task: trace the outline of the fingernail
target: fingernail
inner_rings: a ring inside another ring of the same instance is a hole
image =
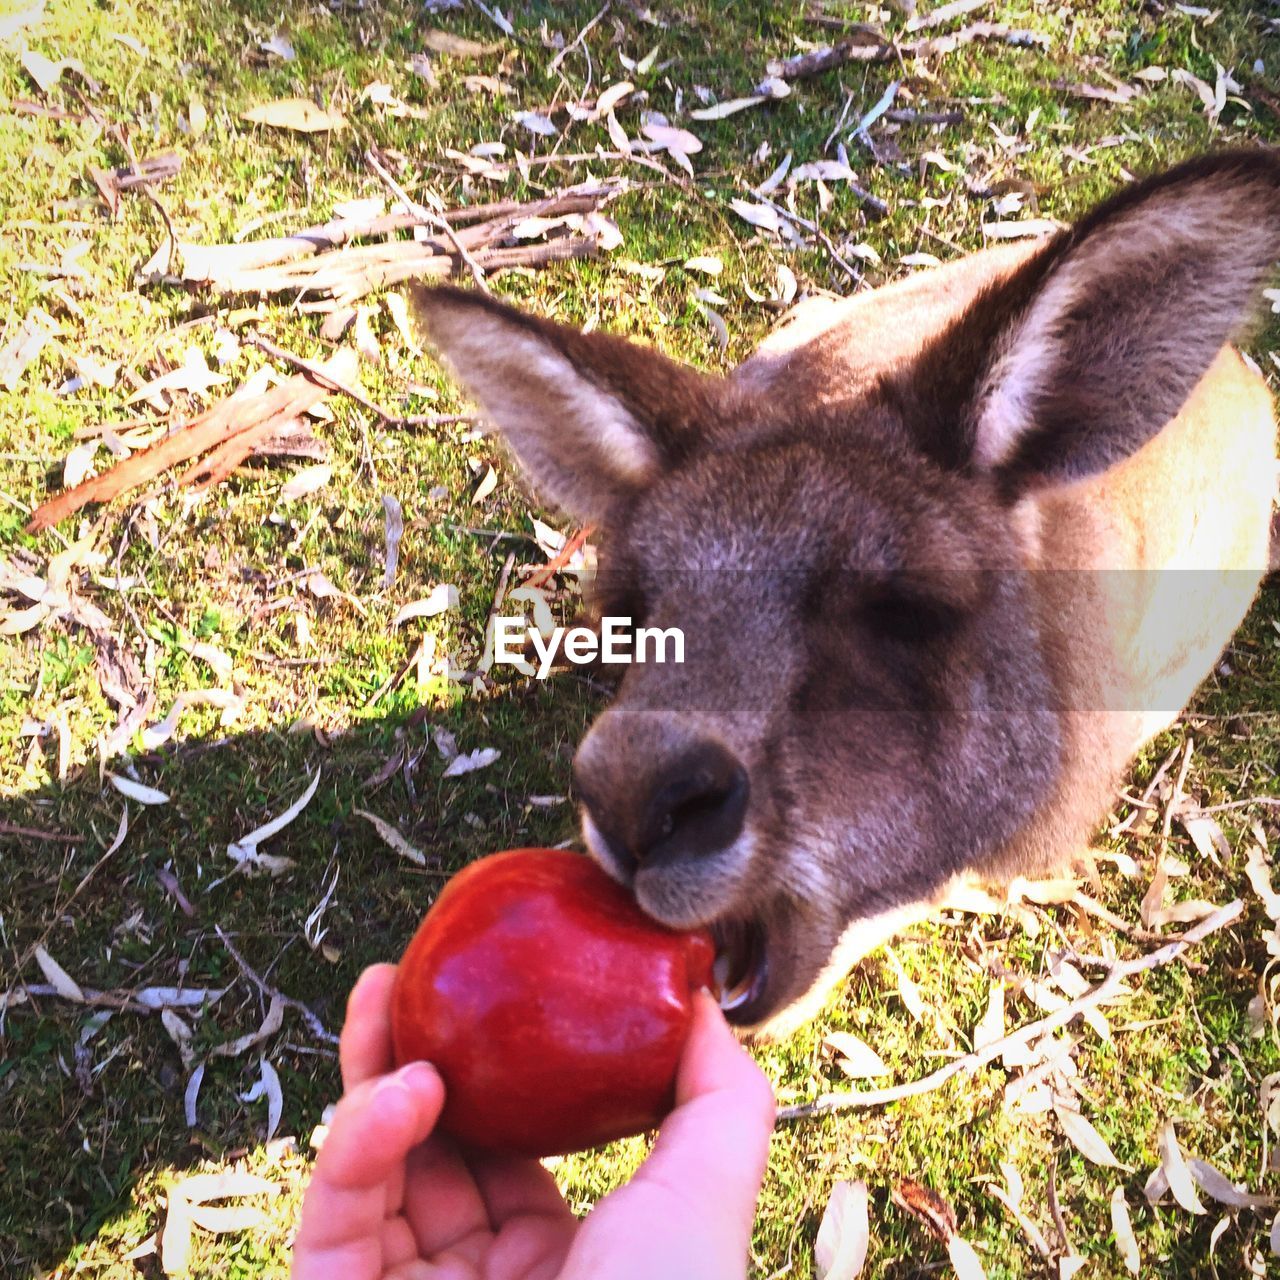
[[[440,1079],[438,1071],[431,1063],[424,1061],[415,1061],[399,1069],[391,1078],[401,1086],[416,1092],[432,1087]]]

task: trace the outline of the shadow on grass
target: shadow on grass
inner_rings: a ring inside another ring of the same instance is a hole
[[[136,760],[138,779],[169,794],[168,804],[142,807],[87,770],[60,788],[31,793],[7,808],[6,824],[74,835],[70,841],[6,834],[0,874],[7,952],[24,961],[4,982],[14,990],[46,981],[31,951],[39,944],[82,987],[121,996],[148,987],[227,988],[207,1009],[178,1011],[191,1027],[196,1061],[216,1045],[259,1028],[268,1000],[217,935],[220,928],[265,983],[307,1006],[327,1033],[339,1032],[347,992],[365,964],[396,958],[446,876],[469,859],[506,846],[558,843],[575,835],[574,807],[566,796],[572,752],[596,700],[583,684],[566,677],[547,687],[530,683],[441,715],[422,710],[359,725],[332,738],[282,732],[190,739]],[[339,1088],[335,1049],[298,1009],[289,1007],[281,1031],[241,1057],[209,1059],[193,1129],[183,1119],[188,1072],[159,1016],[35,995],[7,1009],[0,1024],[0,1104],[7,1118],[0,1141],[6,1188],[0,1219],[0,1274],[40,1274],[129,1210],[134,1187],[156,1166],[176,1167],[254,1147],[265,1135],[265,1103],[241,1101],[267,1056],[280,1074],[285,1104],[279,1132],[306,1138]],[[322,778],[310,804],[292,824],[262,844],[262,853],[294,862],[278,874],[245,875],[227,854],[227,845],[289,807],[319,768]],[[448,780],[430,728],[453,731],[461,751],[495,746],[502,754],[489,768]],[[355,809],[365,809],[392,823],[426,858],[422,868],[397,855]],[[130,825],[123,843],[76,892],[114,838],[125,805]],[[157,1223],[144,1221],[119,1244],[122,1255]]]

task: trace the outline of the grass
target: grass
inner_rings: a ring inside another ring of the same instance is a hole
[[[191,710],[173,744],[135,756],[138,777],[173,797],[162,807],[130,806],[128,838],[79,895],[74,890],[114,837],[123,800],[99,775],[95,741],[116,722],[83,631],[54,623],[0,643],[0,794],[7,823],[78,834],[74,844],[0,835],[0,942],[6,985],[41,980],[27,954],[38,941],[85,987],[231,986],[192,1026],[197,1052],[259,1026],[263,1005],[217,936],[221,927],[258,971],[337,1031],[345,993],[366,963],[395,956],[448,871],[493,848],[573,839],[573,807],[529,798],[568,795],[571,752],[601,700],[580,680],[504,681],[493,695],[438,678],[369,701],[416,646],[421,624],[393,628],[396,611],[440,581],[459,585],[460,609],[428,625],[461,668],[473,664],[505,554],[534,563],[529,497],[501,450],[466,427],[388,432],[340,400],[319,430],[331,449],[330,485],[293,503],[278,494],[291,468],[252,466],[200,501],[165,493],[101,517],[102,562],[85,588],[144,670],[160,718],[178,693],[213,683],[189,644],[204,639],[230,656],[246,709],[229,729],[209,707]],[[580,94],[589,68],[579,49],[550,77],[544,35],[571,40],[597,10],[592,4],[511,5],[518,35],[507,40],[474,8],[428,16],[410,4],[279,9],[262,3],[110,6],[54,0],[26,41],[48,57],[76,57],[99,86],[86,94],[106,125],[21,115],[14,100],[38,96],[12,48],[0,51],[0,152],[23,159],[0,173],[0,321],[6,341],[34,306],[56,317],[61,330],[0,406],[0,542],[44,564],[62,542],[23,535],[24,511],[52,490],[77,431],[127,420],[124,387],[56,395],[74,354],[118,361],[137,380],[177,365],[188,343],[209,351],[213,326],[178,327],[210,311],[208,299],[134,281],[165,231],[156,207],[134,194],[109,220],[85,172],[174,147],[183,169],[157,192],[182,238],[206,243],[324,220],[335,201],[381,193],[360,157],[373,144],[399,161],[404,184],[458,201],[533,194],[617,164],[549,166],[496,190],[464,184],[445,152],[496,139],[545,154],[553,144],[513,125],[509,112]],[[1244,834],[1259,810],[1222,814],[1233,853],[1219,869],[1174,840],[1190,867],[1178,895],[1249,900],[1247,920],[1181,964],[1151,974],[1112,1016],[1111,1045],[1085,1030],[1076,1057],[1085,1109],[1128,1170],[1089,1165],[1047,1117],[1003,1111],[1004,1074],[994,1069],[893,1107],[786,1126],[777,1131],[753,1241],[753,1275],[809,1274],[815,1232],[834,1180],[865,1177],[873,1195],[869,1275],[905,1278],[944,1267],[942,1250],[888,1198],[895,1179],[913,1177],[949,1199],[992,1277],[1039,1275],[1044,1268],[986,1186],[1009,1161],[1026,1181],[1028,1213],[1055,1239],[1047,1198],[1051,1168],[1069,1236],[1096,1277],[1124,1274],[1110,1232],[1110,1192],[1124,1186],[1145,1266],[1158,1275],[1208,1276],[1217,1214],[1148,1207],[1141,1191],[1162,1121],[1174,1119],[1182,1145],[1253,1189],[1274,1189],[1258,1089],[1280,1066],[1274,1035],[1254,1033],[1246,1010],[1265,966],[1264,918],[1243,877]],[[1042,214],[1066,219],[1134,173],[1234,140],[1280,140],[1280,120],[1251,89],[1280,67],[1280,41],[1259,6],[1226,3],[1210,18],[1118,1],[1057,8],[1027,1],[993,6],[986,16],[1047,34],[1049,52],[974,43],[903,79],[918,104],[962,106],[962,123],[876,132],[905,162],[852,161],[892,212],[873,223],[839,183],[820,218],[835,240],[875,251],[865,283],[893,278],[913,251],[946,258],[979,246],[989,204],[969,193],[965,179],[1019,177]],[[286,1142],[264,1143],[266,1102],[241,1100],[259,1073],[257,1054],[210,1060],[194,1129],[184,1123],[185,1069],[160,1021],[121,1012],[103,1021],[61,1000],[14,1005],[0,1020],[1,1273],[14,1276],[159,1274],[156,1258],[125,1259],[162,1224],[165,1188],[194,1168],[253,1168],[285,1186],[261,1231],[196,1236],[197,1274],[283,1275],[312,1131],[339,1086],[332,1052],[293,1012],[265,1051],[281,1077]],[[798,86],[788,101],[694,128],[705,143],[689,186],[635,168],[636,188],[610,210],[627,240],[615,256],[499,280],[501,292],[541,312],[638,336],[707,368],[725,367],[748,353],[774,319],[746,290],[768,291],[782,262],[809,288],[853,286],[821,246],[783,250],[756,237],[727,208],[786,154],[817,159],[849,93],[856,119],[903,69],[853,66]],[[937,1017],[914,1021],[883,953],[862,964],[812,1027],[759,1055],[784,1100],[803,1100],[840,1080],[820,1042],[831,1028],[855,1031],[904,1079],[923,1073],[951,1043],[963,1050],[986,1004],[992,972],[1039,977],[1060,934],[1085,941],[1082,922],[1053,907],[1016,916],[950,919],[910,933],[893,950]],[[689,0],[653,24],[619,4],[583,40],[596,85],[623,78],[620,56],[659,55],[637,82],[673,120],[701,85],[722,99],[748,93],[767,61],[824,36],[794,5]],[[1134,765],[1140,784],[1186,736],[1197,744],[1188,788],[1204,804],[1274,791],[1280,763],[1280,593],[1272,586],[1191,712]],[[384,355],[361,374],[368,395],[414,412],[459,408],[456,393],[432,363],[415,358],[381,306],[372,319]],[[1162,65],[1214,82],[1219,62],[1245,87],[1212,125],[1190,88],[1165,80],[1125,107],[1079,99],[1061,88]],[[225,846],[292,802],[317,766],[323,775],[312,805],[266,847],[297,862],[281,877],[234,876]],[[249,105],[297,94],[348,112],[349,129],[310,137],[254,128],[238,118]],[[566,1196],[581,1210],[625,1177],[645,1151],[639,1139],[557,1165]],[[1261,1274],[1269,1219],[1243,1211],[1214,1246],[1222,1275]],[[405,69],[429,24],[503,47],[484,59],[437,57],[434,88]],[[681,265],[694,254],[720,255],[730,344],[723,354],[691,295],[707,282]],[[1137,879],[1104,870],[1104,902],[1133,920],[1154,844],[1134,831],[1105,843],[1143,864]],[[282,305],[261,305],[251,319],[282,346],[317,355],[317,326]],[[490,770],[445,780],[430,728],[502,753]],[[384,493],[403,503],[406,531],[396,585],[381,589]],[[353,809],[374,809],[428,855],[424,870],[395,858]],[[376,79],[425,111],[423,119],[394,119],[359,96]],[[297,573],[318,568],[363,607],[300,593]],[[84,242],[82,280],[31,272]],[[1280,333],[1273,323],[1250,347],[1276,386]],[[503,102],[464,87],[472,71],[503,75],[515,92]],[[319,948],[308,946],[303,927],[337,873]],[[297,56],[286,64],[256,51],[282,24]],[[58,781],[58,736],[27,731],[57,719],[67,727],[69,771]],[[602,126],[577,125],[565,151],[608,145]],[[500,483],[480,507],[470,501],[478,468],[494,466]],[[397,752],[414,763],[377,787],[369,782]],[[629,273],[623,259],[666,267],[660,282]],[[261,360],[243,349],[227,372],[241,381]],[[196,100],[209,117],[200,137],[183,131]],[[85,106],[65,84],[49,100],[79,114]],[[1025,997],[1011,997],[1009,1019],[1037,1016]],[[830,5],[865,21],[867,5]],[[915,163],[932,150],[948,167]]]

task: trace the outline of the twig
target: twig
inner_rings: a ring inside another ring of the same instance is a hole
[[[315,378],[293,378],[263,394],[250,394],[243,387],[173,432],[100,475],[94,477],[42,504],[33,514],[27,528],[29,533],[49,528],[90,502],[108,502],[127,490],[156,479],[178,463],[187,461],[221,445],[225,441],[271,418],[286,421],[302,413],[324,398],[327,389]],[[356,359],[351,349],[340,349],[329,364],[339,367]]]
[[[885,113],[885,119],[894,123],[909,124],[932,124],[955,125],[963,123],[966,117],[962,110],[940,111],[921,111],[911,108],[891,109]]]
[[[396,415],[367,398],[360,392],[319,365],[278,346],[260,335],[254,334],[245,339],[245,345],[255,346],[269,356],[289,364],[313,378],[330,389],[346,395],[372,412],[388,425],[397,427],[451,425],[456,423],[476,421],[478,414],[448,414]]]
[[[523,586],[538,588],[548,581],[561,569],[568,564],[574,554],[584,545],[595,530],[595,525],[588,524],[568,539],[556,556],[534,571],[524,582]]]
[[[1055,1152],[1050,1169],[1048,1188],[1048,1202],[1052,1219],[1059,1238],[1062,1253],[1069,1257],[1075,1252],[1070,1241],[1064,1216],[1062,1212],[1057,1191],[1057,1176],[1058,1156]]]
[[[514,31],[510,23],[505,18],[501,18],[484,3],[480,0],[472,0],[473,5],[478,9],[508,36],[514,36]]]
[[[778,204],[767,197],[757,195],[757,199],[771,207],[780,214],[818,237],[834,260],[850,277],[857,284],[861,283],[861,275],[841,256],[827,233],[815,222],[795,214],[783,206]],[[850,182],[849,186],[858,194],[860,190]]]
[[[1172,829],[1172,822],[1181,800],[1194,749],[1194,740],[1188,737],[1175,784],[1166,804],[1165,808],[1152,878],[1140,905],[1139,914],[1144,927],[1150,928],[1156,912],[1162,907],[1168,879],[1164,864]]]
[[[914,16],[906,23],[906,28],[910,33],[933,28],[986,7],[990,4],[991,0],[952,0],[927,14]]]
[[[215,930],[219,939],[247,978],[269,999],[278,999],[286,1006],[299,1011],[315,1037],[329,1044],[337,1044],[339,1038],[328,1031],[319,1018],[305,1003],[285,995],[267,982],[248,963],[221,926],[217,925]]]
[[[105,991],[81,986],[80,990],[84,999],[70,1001],[80,1007],[107,1008],[123,1012],[146,1014],[159,1013],[162,1007],[143,1004],[117,991]],[[0,1012],[6,1007],[6,1001],[12,1001],[15,994],[24,998],[37,997],[53,997],[66,998],[57,987],[49,983],[30,983],[0,992]]]
[[[593,18],[588,21],[580,30],[574,40],[559,51],[548,65],[546,70],[548,77],[557,70],[560,64],[566,56],[582,43],[586,35],[598,24],[608,11],[611,6],[611,0],[606,0],[606,2]]]
[[[22,837],[39,840],[64,843],[80,843],[86,838],[82,835],[77,835],[25,827],[5,822],[0,822],[0,836]]]
[[[485,293],[489,292],[483,270],[459,238],[454,229],[444,217],[437,214],[412,199],[380,162],[371,148],[364,153],[366,162],[389,189],[414,216],[421,218],[443,232],[471,273],[478,288]]]
[[[479,420],[479,414],[419,414],[409,415],[396,419],[396,425],[403,427],[420,426],[441,426],[475,422]]]
[[[1280,807],[1280,796],[1259,796],[1250,798],[1232,801],[1199,808],[1197,813],[1208,814],[1229,811],[1259,805],[1266,807]]]
[[[891,41],[868,43],[865,36],[856,35],[788,59],[770,62],[767,67],[769,74],[788,80],[810,78],[853,62],[882,63],[910,57],[921,59],[947,54],[964,45],[980,40],[997,40],[1017,46],[1048,46],[1048,38],[1043,34],[998,23],[979,22],[944,35],[899,45]]]
[[[1141,800],[1144,804],[1149,803],[1164,777],[1182,750],[1182,746],[1175,746],[1162,762],[1142,793]]]
[[[1000,1202],[1019,1227],[1028,1241],[1046,1261],[1052,1261],[1053,1250],[1038,1227],[1017,1204],[1013,1202],[1003,1188],[993,1182],[989,1182],[986,1186],[987,1193]]]
[[[1120,993],[1125,981],[1137,974],[1169,964],[1189,948],[1215,932],[1235,922],[1243,913],[1243,902],[1237,899],[1218,909],[1180,937],[1153,951],[1132,959],[1116,962],[1101,983],[1057,1010],[978,1050],[966,1054],[919,1080],[881,1089],[860,1091],[848,1090],[824,1094],[812,1102],[778,1109],[778,1120],[783,1121],[823,1115],[844,1110],[884,1105],[933,1091],[958,1074],[976,1072],[1007,1052],[1068,1024],[1081,1013],[1108,1001]]]
[[[802,16],[802,20],[824,28],[861,34],[882,41],[886,38],[882,28],[836,15],[830,15],[822,12],[820,8],[811,3]]]
[[[399,419],[370,400],[359,391],[335,376],[320,365],[290,352],[258,334],[253,334],[244,338],[244,344],[253,346],[275,359],[280,360],[305,373],[327,388],[344,394],[389,424],[397,424]]]
[[[506,557],[501,570],[497,587],[484,629],[483,649],[480,661],[477,665],[477,672],[486,673],[491,669],[494,657],[493,632],[498,612],[505,598],[511,573],[515,560],[515,552],[510,552]]]

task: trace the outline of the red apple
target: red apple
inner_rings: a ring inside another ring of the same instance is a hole
[[[580,1150],[655,1127],[673,1106],[675,1077],[692,1018],[694,992],[711,985],[714,945],[708,933],[671,931],[643,914],[629,894],[586,857],[566,851],[525,849],[494,854],[469,866],[447,883],[411,941],[399,966],[392,1002],[392,1035],[398,1064],[425,1058],[438,1068],[447,1089],[440,1129],[467,1144],[534,1157]]]

